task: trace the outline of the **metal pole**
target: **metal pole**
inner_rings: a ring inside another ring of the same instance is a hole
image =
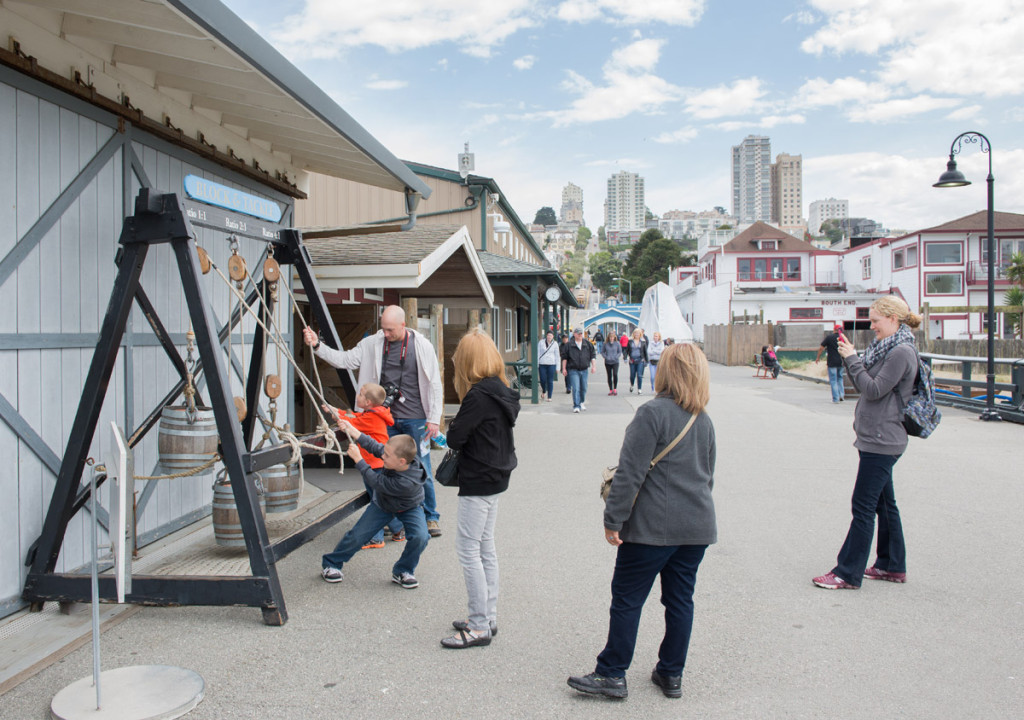
[[[991,146],[989,152],[989,171],[987,179],[987,250],[988,254],[987,311],[988,327],[987,340],[986,409],[978,418],[985,421],[998,421],[1002,418],[994,408],[995,392],[994,347],[995,328],[994,295],[995,269],[996,259],[994,241],[994,179],[991,169]]]
[[[94,470],[90,475],[90,499],[92,559],[91,568],[92,637],[93,661],[93,682],[95,689],[97,712],[101,709],[100,653],[99,600],[98,573],[98,530],[96,488],[96,473]]]

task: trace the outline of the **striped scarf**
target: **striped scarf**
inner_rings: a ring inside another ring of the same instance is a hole
[[[899,344],[909,344],[916,347],[914,335],[908,326],[902,323],[894,334],[880,340],[873,341],[866,350],[862,359],[864,367],[868,369],[884,359],[887,354]]]

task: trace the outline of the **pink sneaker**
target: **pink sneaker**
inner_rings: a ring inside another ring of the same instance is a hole
[[[858,589],[858,587],[849,583],[830,572],[824,575],[816,577],[812,579],[813,584],[821,588],[833,590],[838,589]]]
[[[885,571],[874,567],[868,567],[864,573],[864,577],[870,579],[887,581],[897,583],[906,583],[906,573],[897,573]]]

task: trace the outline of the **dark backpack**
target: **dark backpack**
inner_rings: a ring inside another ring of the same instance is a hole
[[[935,391],[934,378],[931,367],[923,361],[917,354],[918,369],[913,385],[911,398],[903,408],[902,423],[908,435],[919,437],[923,439],[929,437],[941,421],[941,413],[935,402]],[[897,396],[903,406],[902,399],[897,391]]]

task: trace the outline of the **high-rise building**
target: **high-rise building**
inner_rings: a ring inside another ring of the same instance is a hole
[[[801,237],[806,228],[802,214],[802,156],[781,153],[776,156],[776,161],[771,166],[771,191],[772,196],[771,221],[784,231]]]
[[[733,214],[742,225],[760,221],[770,222],[771,217],[771,150],[769,137],[749,135],[739,145],[732,147]]]
[[[644,179],[637,174],[623,171],[609,177],[607,185],[607,197],[605,205],[605,232],[620,231],[644,230],[646,226]]]
[[[811,202],[809,207],[808,230],[811,235],[818,236],[823,222],[834,219],[841,220],[849,217],[849,204],[847,199],[841,199],[830,198],[823,200],[818,200]]]
[[[576,223],[580,225],[584,225],[583,207],[583,194],[582,189],[571,182],[568,182],[562,191],[562,201],[559,218],[560,223]]]

